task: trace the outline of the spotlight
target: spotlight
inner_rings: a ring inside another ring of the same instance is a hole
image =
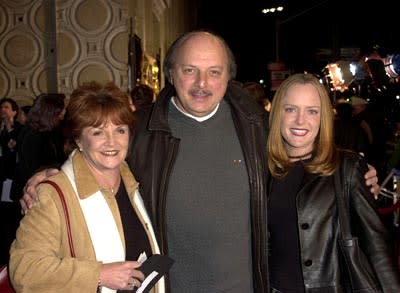
[[[346,61],[337,61],[339,62],[328,64],[323,70],[323,72],[327,78],[330,85],[332,91],[337,90],[342,92],[348,89],[349,84],[351,84],[356,78],[355,76],[359,75],[359,68],[357,64]]]
[[[389,55],[383,60],[385,66],[385,70],[388,75],[392,78],[395,78],[399,76],[400,74],[400,53],[395,53],[397,54]]]

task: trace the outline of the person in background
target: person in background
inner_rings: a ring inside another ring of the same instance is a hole
[[[18,139],[16,173],[12,191],[12,198],[18,201],[23,192],[23,188],[30,177],[36,172],[44,167],[59,166],[65,161],[66,157],[64,153],[64,142],[62,130],[60,125],[65,115],[65,94],[41,94],[35,100],[27,116],[26,124],[20,132]]]
[[[230,82],[230,84],[232,84],[238,87],[243,88],[244,83],[236,79],[231,79]]]
[[[346,102],[342,102],[335,105],[335,110],[336,114],[334,122],[334,139],[336,146],[337,146],[343,149],[347,149],[355,151],[365,155],[368,150],[368,144],[369,146],[368,138],[366,134],[363,129],[358,122],[354,121],[352,117],[352,105]]]
[[[387,159],[386,156],[386,143],[390,134],[387,130],[388,128],[385,122],[386,119],[383,111],[378,103],[371,105],[364,99],[353,95],[350,99],[353,107],[353,119],[357,121],[363,128],[366,132],[368,136],[370,144],[366,155],[368,162],[376,167],[379,173],[385,173],[386,170],[385,165]]]
[[[16,102],[10,98],[4,98],[0,100],[0,116],[1,120],[0,127],[0,156],[1,166],[0,175],[1,173],[0,182],[1,194],[9,201],[11,200],[11,196],[10,192],[12,187],[12,183],[15,177],[17,138],[22,126],[15,118],[18,116],[19,108]]]
[[[15,174],[15,167],[17,140],[18,134],[21,128],[21,124],[16,119],[19,109],[17,104],[12,98],[4,98],[0,100],[0,232],[1,236],[0,245],[0,265],[8,263],[9,257],[8,252],[10,245],[14,238],[16,229],[18,225],[21,215],[18,202],[14,202],[11,197],[11,191]]]
[[[390,154],[387,160],[386,165],[386,174],[389,174],[392,169],[395,169],[400,170],[400,121],[395,121],[395,126],[392,132],[392,140],[393,150]]]
[[[205,31],[192,31],[181,36],[171,45],[164,59],[164,73],[167,83],[158,96],[152,107],[136,112],[137,124],[127,159],[128,164],[140,184],[140,190],[154,224],[162,252],[173,258],[175,262],[168,276],[170,293],[202,292],[227,292],[234,293],[253,292],[262,293],[269,292],[268,277],[268,256],[266,210],[268,169],[267,164],[266,142],[268,130],[268,114],[240,87],[231,82],[236,76],[236,65],[234,57],[226,42],[216,34]],[[26,187],[21,206],[25,212],[37,198],[35,186],[48,175],[45,171],[34,176]],[[376,173],[373,169],[368,175],[368,184],[377,187]]]
[[[271,103],[267,97],[266,97],[264,89],[261,84],[260,84],[256,82],[248,82],[243,85],[244,89],[249,92],[250,95],[263,107],[265,111],[269,112],[270,111]]]
[[[131,96],[132,102],[136,109],[137,110],[146,107],[150,107],[153,103],[154,97],[154,93],[153,89],[149,86],[145,84],[138,84],[133,88],[131,92]]]
[[[352,110],[353,119],[360,125],[366,134],[367,135],[369,144],[373,144],[374,140],[373,134],[372,131],[370,124],[370,118],[367,114],[367,108],[368,102],[365,100],[361,98],[356,96],[353,96],[349,99],[351,100]]]
[[[24,216],[17,231],[16,238],[11,247],[9,267],[11,281],[17,292],[95,292],[116,292],[116,290],[130,290],[141,285],[144,276],[140,269],[139,255],[149,255],[160,252],[151,223],[138,190],[138,184],[125,162],[130,138],[134,124],[133,115],[129,107],[127,94],[111,83],[103,85],[93,82],[80,86],[72,92],[65,119],[66,137],[65,148],[69,155],[60,172],[49,179],[59,185],[64,194],[69,212],[73,241],[76,257],[72,258],[70,254],[63,209],[56,191],[50,184],[43,184],[39,186],[40,201],[35,204],[30,212]],[[156,292],[164,292],[163,278],[156,285]]]
[[[21,125],[25,125],[28,113],[32,106],[30,105],[27,105],[20,107],[20,110],[18,115],[17,120]]]
[[[341,178],[346,178],[347,194],[342,196],[348,199],[352,230],[376,275],[383,292],[400,292],[400,273],[393,255],[391,236],[379,218],[374,200],[364,183],[364,174],[368,168],[365,158],[355,152],[339,151],[334,144],[333,113],[328,94],[317,78],[310,74],[295,74],[286,79],[278,89],[273,99],[269,120],[270,126],[268,141],[268,167],[271,174],[268,213],[269,241],[270,245],[269,272],[271,286],[274,292],[343,292],[350,286],[343,266],[339,266],[340,252],[338,245],[339,228],[336,206],[336,200],[333,175],[338,168]]]

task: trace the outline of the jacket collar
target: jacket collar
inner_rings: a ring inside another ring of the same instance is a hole
[[[170,129],[168,125],[168,113],[170,98],[176,94],[175,89],[172,85],[168,83],[161,91],[158,96],[156,102],[154,103],[149,123],[149,130],[157,130],[170,132]]]

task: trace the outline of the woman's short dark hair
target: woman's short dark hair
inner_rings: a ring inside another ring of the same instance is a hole
[[[3,103],[8,102],[11,106],[12,110],[17,112],[18,115],[19,108],[18,105],[15,100],[11,99],[13,98],[6,98],[8,97],[1,99],[0,102],[0,107]]]
[[[81,85],[72,92],[68,105],[65,120],[65,137],[66,135],[65,151],[67,154],[77,147],[76,141],[80,136],[85,127],[98,127],[109,121],[117,125],[126,124],[130,127],[130,133],[132,133],[134,126],[134,117],[129,105],[129,97],[128,93],[123,91],[112,82],[109,82],[103,85],[97,82],[93,81]]]

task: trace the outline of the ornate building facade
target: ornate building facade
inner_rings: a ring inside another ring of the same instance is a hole
[[[161,66],[166,50],[176,37],[195,26],[196,18],[196,1],[186,0],[33,0],[1,0],[0,5],[0,98],[10,97],[16,100],[20,106],[32,103],[34,97],[41,93],[58,92],[64,93],[68,96],[77,85],[83,82],[93,80],[101,82],[112,81],[128,91],[137,83],[144,83],[150,85],[157,92],[163,83]]]

